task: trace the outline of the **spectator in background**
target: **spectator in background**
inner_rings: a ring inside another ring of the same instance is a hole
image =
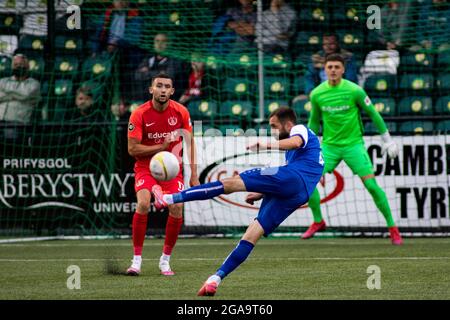
[[[262,41],[264,50],[273,53],[284,53],[288,48],[290,40],[295,31],[296,21],[296,11],[286,4],[284,0],[272,0],[270,4],[270,8],[264,11],[262,15],[262,19],[261,23],[256,25],[256,30],[261,33]]]
[[[130,52],[139,49],[131,43],[138,43],[140,34],[141,34],[142,22],[142,17],[140,17],[138,9],[130,6],[129,1],[123,0],[114,0],[112,5],[105,12],[102,25],[98,33],[98,39],[93,45],[94,54],[100,53],[101,51],[105,50],[109,53],[113,53],[120,49],[128,51],[127,54],[131,55],[131,59],[136,57]],[[138,63],[139,60],[132,62]]]
[[[353,54],[345,49],[341,49],[339,43],[339,39],[337,35],[333,33],[328,34],[324,34],[322,40],[322,50],[312,55],[310,64],[308,64],[305,76],[305,94],[309,95],[312,90],[318,85],[327,79],[324,67],[325,58],[327,55],[336,53],[341,55],[346,61],[344,78],[358,84],[357,73],[357,68],[354,59]]]
[[[91,88],[87,86],[83,86],[78,89],[76,93],[75,100],[76,110],[73,110],[68,116],[67,120],[72,121],[89,122],[94,121],[98,121],[99,119],[98,115],[96,114],[93,106],[94,102],[93,93]]]
[[[30,77],[29,76],[29,62],[26,56],[22,54],[17,54],[13,57],[12,64],[12,76],[0,79],[0,120],[18,122],[26,124],[30,123],[33,111],[35,110],[40,99],[40,82]]]
[[[450,4],[445,0],[433,0],[431,3],[427,1],[423,4],[420,5],[419,19],[416,24],[416,38],[420,45],[413,46],[411,50],[424,49],[436,49],[440,51],[449,50],[450,48],[450,40],[449,36],[450,32]]]
[[[188,86],[179,100],[179,103],[185,105],[192,100],[201,97],[203,89],[202,88],[203,84],[202,82],[204,78],[205,74],[205,64],[202,60],[201,56],[197,53],[193,53],[191,61],[191,72],[189,76]]]
[[[235,39],[231,46],[231,51],[240,51],[253,45],[255,38],[255,26],[257,18],[256,13],[254,9],[252,0],[239,0],[241,6],[228,9],[226,13],[226,28],[230,31],[234,32]]]
[[[237,42],[244,42],[248,43],[253,42],[254,38],[256,19],[256,13],[253,6],[253,0],[239,0],[241,6],[228,9],[227,14],[231,20],[227,23],[227,27],[233,30],[237,35]]]
[[[134,78],[138,83],[134,86],[131,100],[136,100],[145,101],[149,100],[149,95],[148,88],[153,77],[154,76],[162,72],[166,73],[174,79],[174,84],[175,92],[173,96],[173,100],[178,100],[187,87],[187,74],[188,66],[176,59],[167,56],[167,50],[169,46],[169,39],[167,35],[163,33],[158,33],[154,39],[154,54],[143,59],[134,74]]]
[[[111,112],[114,116],[116,120],[122,122],[127,123],[131,114],[131,109],[130,111],[131,106],[126,102],[122,99],[120,99],[117,103],[113,103],[111,106]]]
[[[410,2],[405,2],[392,1],[381,8],[381,28],[378,32],[378,42],[382,47],[382,49],[392,50],[394,49],[398,50],[400,46],[403,46],[405,42],[405,34],[412,17],[409,17]]]
[[[133,4],[126,0],[113,0],[112,5],[106,9],[102,23],[97,33],[97,39],[92,43],[93,52],[93,56],[105,53],[111,55],[118,54],[118,61],[121,96],[125,96],[129,95],[134,84],[129,80],[133,78],[133,73],[144,56],[144,51],[137,46],[140,40],[143,21],[139,11]]]

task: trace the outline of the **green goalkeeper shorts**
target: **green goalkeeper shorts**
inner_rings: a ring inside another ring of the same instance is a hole
[[[369,175],[374,173],[373,165],[365,148],[364,144],[358,144],[342,147],[335,146],[331,145],[327,145],[323,144],[322,149],[325,165],[324,172],[331,173],[339,164],[343,160],[349,167],[353,173],[361,177]]]

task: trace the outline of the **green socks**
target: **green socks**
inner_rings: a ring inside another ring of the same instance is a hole
[[[320,195],[317,189],[318,188],[315,188],[309,199],[308,204],[310,208],[312,211],[314,219],[314,222],[318,223],[322,221],[323,219],[320,207]]]
[[[375,178],[370,178],[366,180],[365,179],[364,184],[367,189],[372,196],[375,203],[377,207],[381,212],[386,220],[388,228],[395,226],[388,200],[385,193],[378,185]]]

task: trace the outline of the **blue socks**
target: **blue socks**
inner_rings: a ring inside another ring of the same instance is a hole
[[[204,184],[187,189],[175,194],[172,194],[173,203],[177,203],[184,202],[199,200],[204,200],[213,198],[224,193],[224,187],[221,181],[215,181],[215,182]]]
[[[248,241],[244,240],[241,240],[236,247],[226,259],[222,265],[215,274],[222,279],[234,270],[241,264],[245,261],[253,249],[254,245]]]

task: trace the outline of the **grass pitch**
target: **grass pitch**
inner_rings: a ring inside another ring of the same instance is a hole
[[[197,297],[196,292],[209,275],[215,271],[237,243],[238,239],[179,239],[170,264],[176,273],[172,278],[159,275],[158,262],[164,240],[157,239],[146,240],[143,255],[144,259],[142,273],[138,278],[123,275],[132,257],[131,240],[87,240],[79,241],[65,240],[10,244],[0,244],[0,299],[156,299],[160,300],[193,299],[252,299],[256,300],[279,299],[450,299],[450,239],[405,239],[405,244],[400,247],[391,246],[389,239],[312,239],[307,241],[291,238],[286,239],[268,238],[260,241],[246,262],[224,280],[215,297]],[[72,265],[78,265],[81,271],[81,289],[72,290],[67,289],[67,268]],[[367,270],[370,265],[377,265],[381,271],[381,289],[368,290],[367,282],[370,275]]]

